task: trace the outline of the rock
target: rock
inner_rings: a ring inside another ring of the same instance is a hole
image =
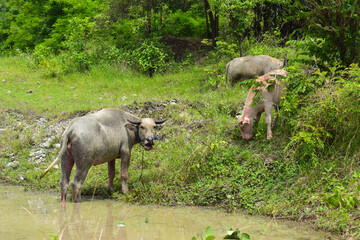
[[[53,141],[54,141],[55,137],[54,136],[50,136],[52,137],[47,138],[45,142],[39,145],[42,147],[46,148],[50,148]]]
[[[28,90],[27,93],[33,93],[33,90]]]
[[[9,167],[14,168],[18,165],[16,161],[12,162],[9,162],[6,166],[6,167],[11,168]]]
[[[26,180],[24,176],[23,178],[23,176],[19,174],[18,176],[17,174],[17,178],[21,181],[22,181]]]

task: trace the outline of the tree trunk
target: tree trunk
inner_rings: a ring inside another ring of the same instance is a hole
[[[216,8],[214,14],[210,9],[210,5],[208,1],[209,0],[204,0],[204,4],[205,10],[209,17],[211,28],[212,43],[215,48],[216,44],[216,37],[218,37],[219,29],[219,17],[217,13]]]
[[[211,38],[210,30],[209,26],[208,11],[206,4],[204,3],[205,16],[206,26],[206,36],[209,38]]]
[[[262,21],[262,8],[261,3],[257,2],[255,7],[254,10],[255,16],[253,24],[254,32],[254,37],[255,37],[259,40],[261,40],[262,36],[261,19]]]
[[[267,1],[265,1],[264,6],[262,13],[263,17],[263,27],[264,25],[263,31],[266,32],[270,30],[271,28],[271,19],[272,21],[271,14],[271,3]]]
[[[147,20],[145,24],[145,36],[148,37],[150,36],[151,32],[151,16],[152,4],[152,0],[147,0],[146,3]]]

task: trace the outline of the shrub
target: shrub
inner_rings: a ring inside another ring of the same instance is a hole
[[[360,113],[358,110],[360,95],[359,87],[360,81],[360,71],[358,65],[352,64],[349,69],[342,70],[336,67],[331,68],[332,72],[322,72],[318,71],[314,72],[312,76],[306,77],[305,75],[297,74],[290,79],[289,88],[283,102],[284,107],[280,113],[292,120],[288,122],[295,131],[291,131],[292,138],[285,150],[292,150],[298,160],[309,162],[317,161],[320,156],[324,157],[340,151],[345,158],[358,151],[357,147],[360,143],[359,125]]]
[[[164,47],[157,41],[144,41],[139,48],[134,51],[132,55],[133,60],[143,72],[151,76],[155,73],[160,73],[164,71],[168,65],[170,59],[170,55],[166,51]]]
[[[178,37],[204,37],[205,35],[205,23],[203,19],[193,17],[190,13],[187,12],[185,13],[180,10],[179,10],[167,17],[162,27],[162,31],[164,35],[170,35]]]

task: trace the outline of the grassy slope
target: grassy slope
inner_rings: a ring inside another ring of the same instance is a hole
[[[39,115],[48,119],[47,126],[87,111],[107,107],[118,107],[130,110],[138,116],[144,117],[149,115],[168,118],[168,122],[158,134],[160,139],[154,151],[146,152],[144,162],[144,170],[140,182],[142,150],[139,146],[134,147],[129,172],[131,193],[126,196],[120,194],[120,178],[115,178],[115,191],[112,197],[135,202],[174,205],[180,204],[191,205],[213,205],[231,211],[246,210],[250,212],[311,222],[314,226],[333,231],[355,233],[353,227],[358,225],[358,221],[343,213],[326,207],[319,197],[323,190],[318,176],[314,176],[314,172],[302,169],[291,159],[285,157],[283,151],[289,139],[280,128],[275,131],[275,138],[269,142],[265,138],[265,123],[259,123],[258,137],[255,141],[245,142],[240,139],[233,115],[240,110],[247,93],[239,87],[230,88],[221,83],[216,88],[211,84],[207,75],[202,66],[187,67],[177,72],[151,78],[132,72],[120,66],[113,68],[101,66],[85,74],[78,73],[54,78],[46,77],[39,71],[34,71],[26,66],[26,58],[2,58],[0,62],[0,104],[1,112],[0,135],[1,151],[0,156],[1,180],[8,182],[25,185],[31,188],[58,191],[59,170],[53,170],[40,182],[37,177],[53,159],[57,151],[56,147],[49,150],[45,161],[35,164],[30,161],[29,154],[37,148],[49,135],[45,129],[27,128],[23,126],[34,126]],[[91,169],[83,188],[83,194],[104,194],[103,190],[107,183],[106,163]],[[26,117],[21,120],[14,113],[9,109],[22,114]],[[170,99],[178,99],[177,104],[167,104]],[[8,167],[9,162],[17,162],[15,167]],[[149,105],[149,101],[157,102]],[[54,143],[60,139],[58,135]]]

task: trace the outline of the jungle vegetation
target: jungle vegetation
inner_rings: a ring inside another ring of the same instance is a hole
[[[309,222],[315,227],[359,238],[360,146],[360,70],[358,65],[360,60],[360,2],[356,0],[291,0],[287,1],[273,0],[81,0],[0,0],[0,169],[0,180],[4,182],[26,185],[30,188],[58,190],[59,171],[50,172],[46,181],[38,181],[37,176],[56,157],[57,150],[53,147],[60,137],[54,137],[44,161],[35,164],[28,160],[31,154],[50,133],[43,129],[35,130],[40,116],[45,118],[49,126],[96,109],[107,107],[121,107],[138,115],[151,114],[170,119],[159,133],[158,151],[147,153],[145,163],[141,159],[141,148],[134,149],[129,175],[130,194],[121,196],[119,180],[111,197],[133,202],[179,205],[215,206],[230,211],[239,211]],[[231,88],[225,80],[225,64],[236,56],[265,54],[278,58],[287,57],[289,74],[287,91],[282,101],[279,115],[282,125],[275,130],[274,140],[266,140],[265,124],[260,123],[254,141],[244,142],[239,134],[235,117],[241,111],[251,80]],[[93,169],[85,182],[83,192],[90,194],[103,194],[102,186],[107,185],[106,165]]]

